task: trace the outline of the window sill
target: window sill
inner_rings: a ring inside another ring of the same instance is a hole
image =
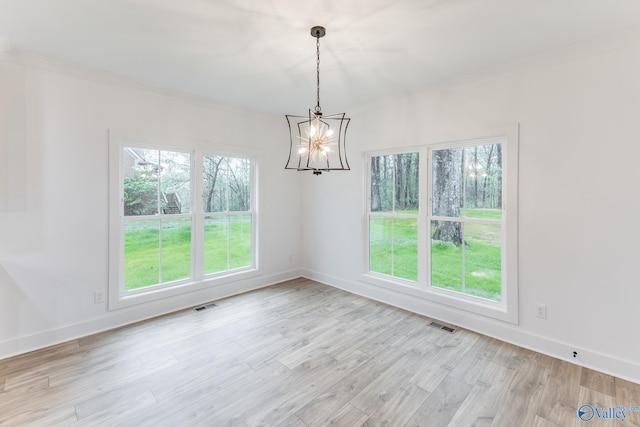
[[[443,289],[428,287],[417,282],[411,282],[400,280],[396,280],[392,277],[367,273],[362,275],[362,281],[375,286],[381,287],[392,292],[397,292],[424,300],[429,302],[447,306],[459,310],[465,311],[502,321],[514,324],[518,324],[518,316],[517,312],[508,312],[506,301],[500,302],[496,302],[482,298],[465,295],[457,292]]]
[[[137,291],[134,293],[120,293],[117,283],[110,283],[109,288],[109,301],[108,310],[113,311],[166,298],[170,298],[192,292],[199,291],[217,286],[224,285],[241,280],[252,278],[260,275],[259,269],[245,269],[223,275],[215,276],[207,276],[195,281],[179,282],[173,284],[149,287],[149,289]]]

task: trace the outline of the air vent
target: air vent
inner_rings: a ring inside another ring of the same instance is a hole
[[[446,331],[447,332],[451,333],[455,332],[455,329],[448,326],[443,325],[436,322],[431,322],[429,325],[429,326]]]
[[[199,312],[207,309],[215,307],[216,305],[215,303],[211,303],[211,304],[204,305],[199,307],[197,307],[193,310]]]

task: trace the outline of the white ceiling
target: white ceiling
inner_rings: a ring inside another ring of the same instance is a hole
[[[343,112],[349,105],[360,104],[392,92],[403,92],[438,84],[445,81],[585,42],[640,29],[640,0],[268,0],[0,0],[0,50],[10,48],[56,58],[160,86],[235,105],[282,114],[300,114],[315,106],[315,40],[308,32],[312,25],[324,25],[328,34],[321,40],[321,105],[326,113]]]

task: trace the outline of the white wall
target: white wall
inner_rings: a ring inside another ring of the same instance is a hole
[[[638,186],[638,164],[640,156],[640,37],[636,34],[579,47],[451,83],[445,87],[390,97],[369,106],[347,110],[351,118],[349,155],[354,171],[305,178],[304,220],[325,227],[304,227],[306,275],[330,284],[565,359],[640,382],[640,308],[640,204]],[[519,195],[519,325],[511,325],[377,287],[362,281],[363,261],[363,151],[435,142],[447,134],[474,136],[473,129],[508,123],[520,123]],[[548,305],[548,318],[544,320],[535,317],[535,303]],[[573,350],[578,351],[580,359],[571,359]]]
[[[288,151],[288,135],[284,117],[229,108],[168,93],[146,86],[120,80],[31,56],[12,54],[0,62],[0,358],[19,353],[207,301],[223,296],[299,276],[299,197],[301,180],[297,175],[283,169]],[[259,216],[266,226],[260,229],[261,275],[253,279],[157,302],[109,312],[105,304],[93,304],[93,290],[102,290],[107,294],[108,268],[108,129],[115,129],[120,136],[140,138],[150,142],[167,140],[176,145],[225,147],[244,146],[258,153],[260,184]]]

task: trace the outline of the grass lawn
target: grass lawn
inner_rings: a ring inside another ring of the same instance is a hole
[[[191,223],[189,219],[166,220],[128,221],[125,225],[125,289],[130,290],[191,277]],[[501,300],[501,266],[500,225],[466,223],[464,229],[466,245],[457,247],[448,242],[434,241],[432,245],[432,285],[494,300]],[[416,281],[418,273],[417,238],[417,220],[412,218],[391,218],[372,217],[370,225],[370,267],[372,271]],[[205,217],[204,272],[209,274],[250,265],[251,261],[251,215],[239,215],[232,217]],[[501,212],[497,210],[467,210],[467,217],[500,219]],[[160,224],[162,224],[162,246],[160,242]]]
[[[176,220],[156,220],[130,221],[125,224],[125,257],[124,266],[125,290],[130,290],[191,277],[191,219],[178,219]],[[251,215],[241,215],[234,217],[205,217],[205,225],[204,272],[208,274],[251,265]],[[160,242],[160,224],[162,224],[162,246]]]
[[[469,218],[496,219],[502,219],[502,211],[499,209],[474,209],[469,208],[461,210],[460,215]]]
[[[433,241],[431,251],[431,282],[433,286],[456,291],[497,301],[501,299],[501,230],[499,224],[478,224],[464,223],[465,246],[456,246],[448,242]],[[396,219],[372,217],[370,225],[370,269],[380,273],[415,281],[417,277],[417,219]],[[501,210],[469,209],[465,212],[467,217],[480,218],[501,219]]]

